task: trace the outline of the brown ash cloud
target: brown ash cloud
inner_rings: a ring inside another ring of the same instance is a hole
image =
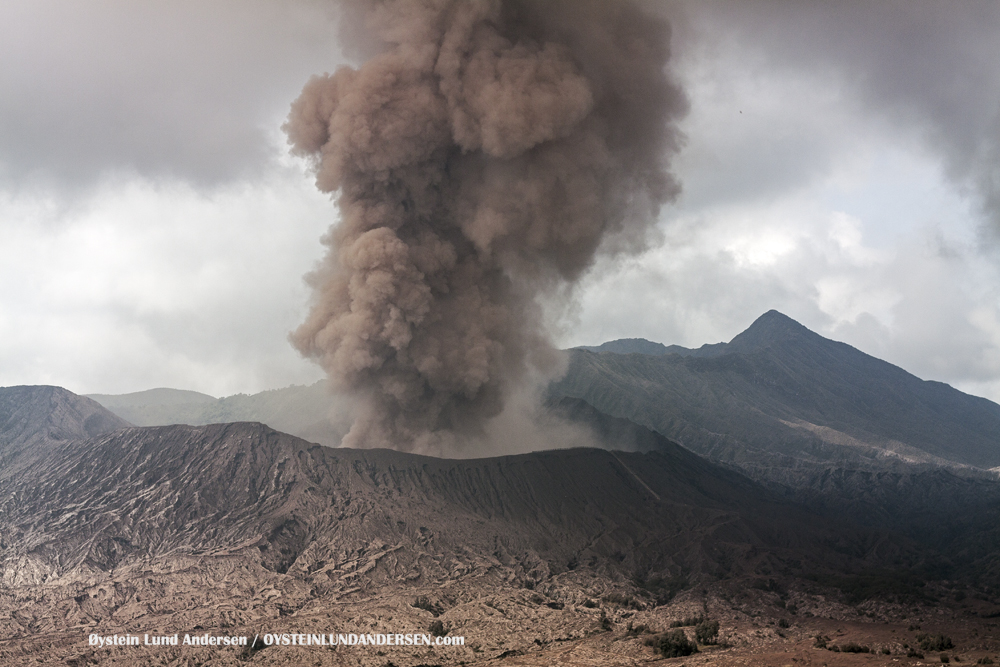
[[[345,31],[375,54],[362,64],[312,78],[294,103],[285,129],[294,153],[313,158],[318,189],[335,195],[340,217],[323,241],[330,249],[322,265],[308,277],[315,294],[309,318],[291,335],[295,347],[324,367],[338,388],[360,395],[367,406],[344,441],[345,446],[394,448],[433,453],[459,448],[462,440],[479,435],[526,378],[557,365],[538,298],[564,292],[591,266],[598,253],[628,253],[642,248],[661,207],[680,192],[667,167],[681,140],[674,123],[687,111],[687,100],[668,74],[670,28],[663,19],[647,15],[633,2],[594,0],[385,0],[350,4]]]

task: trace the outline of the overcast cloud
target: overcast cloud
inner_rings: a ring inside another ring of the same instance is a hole
[[[561,345],[589,344],[624,336],[692,346],[729,339],[772,307],[823,333],[917,373],[1000,401],[1000,5],[990,2],[804,2],[649,2],[675,24],[676,72],[691,99],[684,149],[674,166],[685,192],[661,217],[662,244],[638,257],[595,266],[558,331]],[[80,393],[118,393],[166,385],[222,395],[313,381],[322,373],[291,350],[286,335],[306,316],[308,292],[301,279],[323,253],[318,239],[337,212],[327,198],[316,192],[303,164],[288,157],[279,126],[309,75],[333,70],[343,59],[332,3],[228,1],[100,2],[0,2],[0,385],[55,383]]]

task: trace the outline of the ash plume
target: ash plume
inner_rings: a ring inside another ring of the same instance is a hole
[[[348,5],[346,30],[377,53],[358,68],[345,67],[311,79],[293,105],[285,129],[294,153],[313,158],[318,189],[335,194],[341,218],[324,239],[329,255],[309,278],[315,299],[307,320],[291,335],[294,346],[322,365],[337,386],[363,396],[367,406],[343,442],[346,447],[386,447],[436,453],[483,432],[485,422],[501,413],[505,400],[529,374],[553,367],[557,361],[537,298],[568,288],[590,267],[599,252],[629,252],[641,248],[661,206],[680,192],[667,167],[681,140],[674,124],[687,110],[686,98],[668,76],[669,25],[626,0],[380,0]]]

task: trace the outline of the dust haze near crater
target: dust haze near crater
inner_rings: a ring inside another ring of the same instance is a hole
[[[566,293],[600,253],[627,253],[643,248],[661,206],[678,195],[679,185],[666,169],[681,140],[674,124],[687,110],[686,98],[667,73],[670,31],[665,20],[645,14],[633,2],[394,0],[353,5],[344,15],[344,33],[381,47],[363,65],[312,78],[294,103],[285,129],[294,153],[313,158],[318,189],[335,194],[341,220],[324,239],[330,252],[309,279],[315,295],[308,319],[291,335],[294,346],[325,369],[338,388],[363,396],[366,406],[342,444],[354,447],[388,447],[431,453],[460,449],[459,442],[486,437],[486,425],[527,378],[555,370],[560,363],[547,333],[540,297]]]

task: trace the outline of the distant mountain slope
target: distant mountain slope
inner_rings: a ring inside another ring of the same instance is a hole
[[[328,393],[325,382],[318,382],[310,386],[294,386],[252,394],[239,394],[218,399],[198,392],[162,388],[121,395],[94,394],[88,396],[121,417],[138,426],[156,426],[176,424],[200,425],[244,421],[255,421],[267,424],[275,429],[325,445],[336,446],[349,429],[350,423],[345,404]]]
[[[127,394],[116,395],[104,394],[91,394],[86,396],[137,426],[151,426],[178,423],[201,424],[206,413],[215,407],[219,399],[199,392],[166,388],[158,388]]]
[[[895,459],[914,462],[953,463],[989,468],[1000,465],[1000,404],[970,396],[941,383],[924,381],[897,367],[863,353],[848,345],[826,339],[776,311],[769,311],[729,343],[706,347],[699,356],[595,353],[582,350],[572,350],[569,372],[551,388],[552,395],[581,398],[603,412],[648,426],[695,451],[750,468],[760,465],[794,466],[796,461],[841,461],[859,457],[875,460]]]

